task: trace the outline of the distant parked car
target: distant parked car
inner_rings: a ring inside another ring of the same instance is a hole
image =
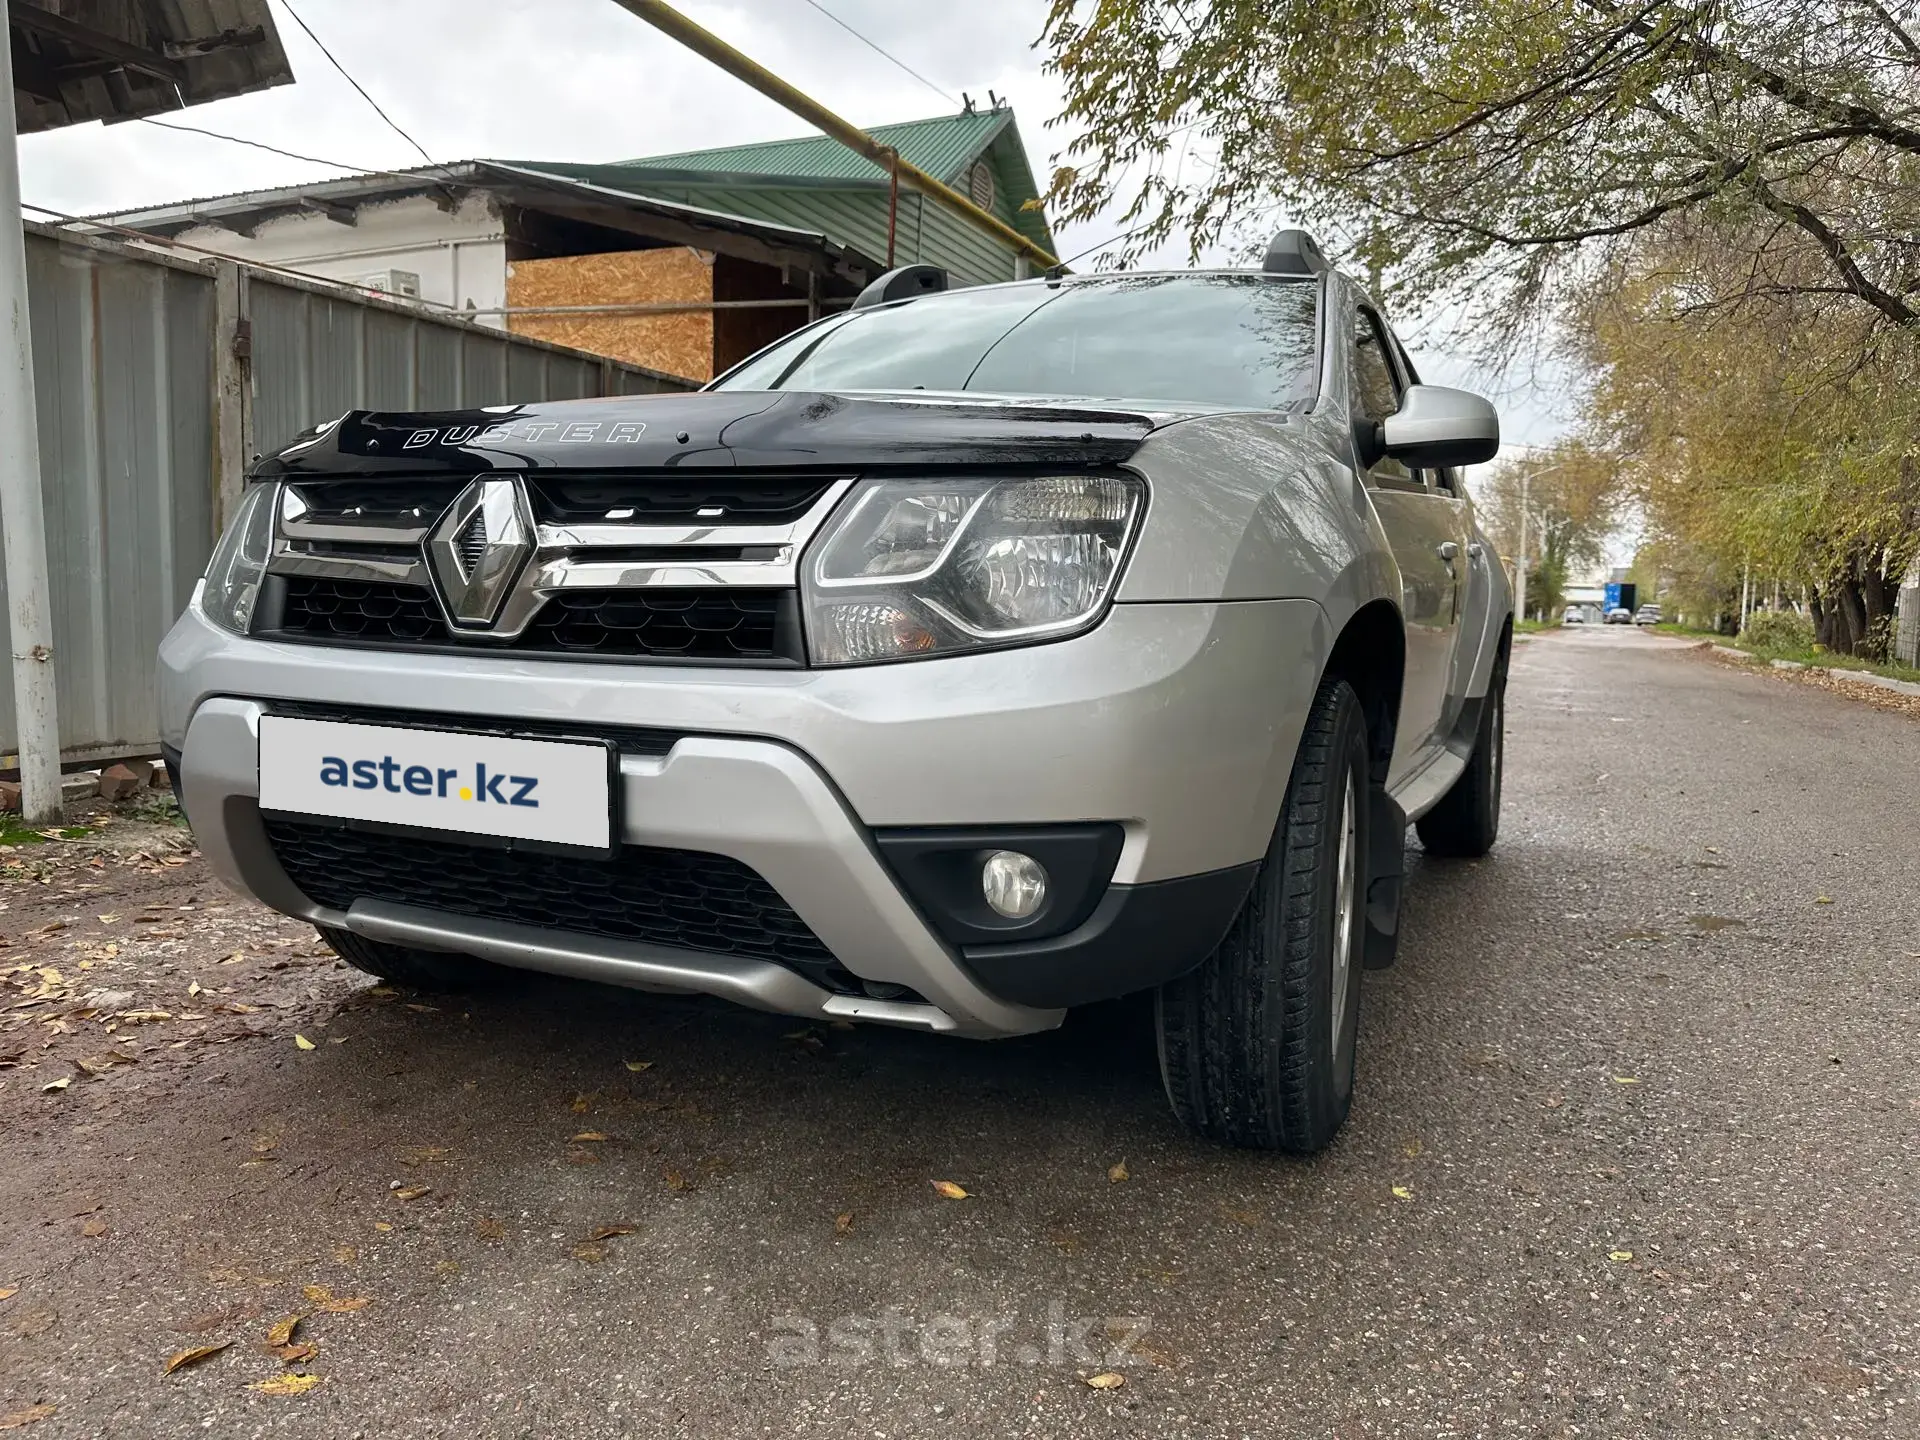
[[[1604,623],[1609,624],[1631,624],[1633,620],[1633,612],[1623,607],[1616,607],[1605,612]]]
[[[1650,603],[1641,606],[1634,616],[1634,624],[1642,626],[1653,625],[1661,622],[1663,617],[1661,607],[1657,604]]]
[[[1567,607],[1563,616],[1563,625],[1586,624],[1585,610],[1577,605]]]

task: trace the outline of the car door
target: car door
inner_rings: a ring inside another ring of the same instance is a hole
[[[1401,607],[1406,630],[1407,666],[1390,783],[1399,780],[1444,733],[1462,602],[1461,581],[1467,570],[1470,516],[1456,489],[1460,481],[1427,471],[1415,471],[1391,457],[1367,454],[1375,427],[1398,409],[1409,377],[1383,322],[1372,309],[1362,306],[1355,310],[1350,347],[1350,397],[1365,482],[1402,576]]]

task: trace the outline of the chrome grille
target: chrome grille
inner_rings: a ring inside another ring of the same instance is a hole
[[[793,603],[799,554],[854,481],[845,477],[757,475],[722,470],[709,476],[669,473],[527,473],[509,477],[522,488],[533,520],[532,554],[514,575],[488,626],[445,624],[454,569],[469,577],[492,560],[488,530],[477,515],[440,554],[437,579],[426,562],[427,535],[479,476],[298,479],[283,483],[269,572],[280,584],[278,602],[264,605],[261,629],[280,638],[400,646],[506,647],[556,655],[659,657],[747,663],[798,663],[803,660]]]

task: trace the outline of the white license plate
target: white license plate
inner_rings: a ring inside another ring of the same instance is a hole
[[[612,846],[612,749],[605,743],[539,740],[263,715],[259,728],[259,804],[264,810],[366,821],[389,825],[610,850]]]

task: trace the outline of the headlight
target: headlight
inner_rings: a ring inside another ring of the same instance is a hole
[[[914,657],[1057,638],[1091,627],[1104,611],[1145,497],[1143,481],[1115,476],[1044,476],[1031,478],[891,481],[870,482],[813,546],[802,577],[810,653],[817,664],[840,665]]]
[[[249,631],[270,551],[276,484],[255,486],[246,493],[236,515],[214,551],[205,575],[200,604],[207,617],[223,628],[243,635]]]

